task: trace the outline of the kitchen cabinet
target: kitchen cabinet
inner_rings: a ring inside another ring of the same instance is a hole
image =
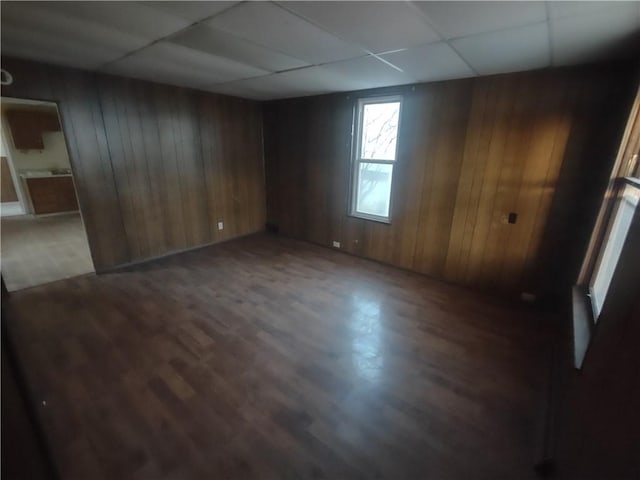
[[[55,176],[28,178],[26,180],[33,209],[35,214],[42,214],[75,211],[79,210],[72,177],[69,175],[62,175],[60,176]]]
[[[6,115],[15,148],[19,150],[44,150],[44,145],[42,136],[43,132],[54,131],[60,131],[61,129],[57,114],[54,112],[48,112],[24,110],[8,110]]]

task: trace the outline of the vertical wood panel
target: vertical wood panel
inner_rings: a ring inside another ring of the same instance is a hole
[[[330,148],[327,153],[328,157],[328,181],[331,188],[328,188],[326,194],[330,206],[329,221],[329,243],[334,240],[343,241],[346,237],[344,233],[346,228],[344,224],[346,217],[344,213],[348,207],[349,187],[348,182],[344,180],[349,178],[350,172],[350,164],[342,159],[349,158],[351,145],[351,127],[354,105],[353,97],[349,95],[332,96],[332,102],[328,104],[326,113],[329,118],[330,127],[328,137],[324,137],[323,140],[331,139],[327,144]]]
[[[527,123],[534,122],[536,129],[527,128],[529,140],[527,149],[520,153],[522,163],[521,172],[515,199],[515,212],[528,212],[519,216],[517,224],[507,228],[508,236],[499,259],[501,260],[501,283],[505,283],[519,277],[529,277],[530,273],[525,263],[530,250],[530,241],[533,235],[541,233],[537,221],[544,217],[539,215],[539,209],[545,198],[553,194],[555,185],[549,183],[548,175],[552,166],[561,164],[564,151],[560,147],[554,151],[554,145],[566,145],[566,133],[571,124],[572,110],[571,97],[579,85],[569,83],[569,78],[555,79],[551,74],[541,79],[541,83],[530,82],[531,93],[530,106],[527,110],[530,119]],[[540,89],[550,92],[541,99],[537,93]],[[562,88],[558,88],[558,82],[562,82]]]
[[[567,89],[554,89],[540,102],[539,117],[540,128],[536,129],[532,143],[532,154],[525,161],[526,182],[530,182],[529,188],[521,190],[531,192],[524,205],[520,205],[532,214],[523,220],[518,231],[523,229],[523,234],[512,240],[514,244],[521,242],[525,247],[516,251],[510,265],[503,265],[503,279],[523,277],[523,288],[529,289],[534,283],[535,264],[541,261],[542,256],[538,253],[539,243],[544,233],[544,228],[548,221],[549,207],[558,187],[558,173],[563,162],[570,129],[576,129],[578,122],[573,119],[573,97],[582,87],[580,82],[576,83],[564,78]],[[545,86],[550,88],[558,82],[549,81]]]
[[[331,180],[328,176],[328,152],[331,148],[331,143],[324,141],[331,124],[330,103],[321,100],[312,103],[311,109],[316,113],[309,118],[309,122],[307,146],[310,160],[306,163],[305,180],[309,197],[314,199],[313,204],[306,203],[307,234],[307,238],[316,243],[330,244],[330,237],[328,205],[330,190]]]
[[[164,205],[164,214],[167,223],[166,234],[168,240],[169,250],[178,250],[187,248],[188,244],[186,235],[185,222],[181,197],[181,184],[179,180],[179,166],[177,154],[178,149],[177,145],[178,139],[173,127],[173,114],[171,106],[168,100],[172,93],[172,88],[161,85],[152,86],[153,94],[153,102],[157,118],[160,152],[159,160],[163,179],[162,193]]]
[[[1,202],[14,202],[18,201],[18,198],[16,190],[14,186],[13,180],[9,166],[7,157],[2,156],[0,159],[0,178],[1,184],[0,186]]]
[[[189,246],[200,245],[211,241],[209,218],[206,201],[207,197],[206,184],[200,144],[198,117],[195,102],[196,98],[193,92],[180,88],[179,105],[178,103],[179,115],[175,118],[179,119],[177,127],[181,132],[181,145],[182,156],[180,165],[182,188],[182,202],[187,208],[185,209]],[[235,221],[242,212],[233,212],[237,214],[230,219]],[[232,145],[240,140],[232,137],[231,141]],[[241,231],[235,231],[236,237]]]
[[[164,173],[159,126],[153,93],[153,89],[139,82],[136,86],[136,97],[140,98],[138,109],[141,121],[142,147],[145,153],[149,200],[148,205],[150,210],[148,215],[156,227],[152,234],[153,251],[160,252],[175,250],[170,241],[171,223],[162,220],[167,216],[168,206],[166,201],[167,193],[165,189],[166,182]]]
[[[425,148],[429,140],[424,132],[429,131],[429,123],[433,117],[429,115],[435,96],[423,92],[419,86],[406,93],[403,103],[403,122],[402,126],[404,142],[398,145],[398,160],[394,170],[395,185],[404,185],[403,193],[396,188],[392,188],[393,198],[392,214],[394,219],[393,242],[399,247],[391,249],[391,263],[407,268],[413,267],[416,244],[416,236],[420,215],[420,203],[411,201],[419,195],[422,189],[422,182],[426,162],[419,158],[420,152]]]
[[[471,194],[462,204],[457,204],[457,208],[467,206],[467,214],[465,219],[459,267],[458,278],[461,283],[469,283],[468,275],[473,259],[477,265],[479,258],[477,251],[473,251],[476,234],[476,226],[481,224],[480,216],[481,197],[484,187],[484,182],[490,168],[491,160],[489,153],[493,138],[492,134],[497,119],[496,110],[500,93],[500,84],[496,78],[478,79],[479,84],[486,83],[488,91],[481,122],[476,126],[478,131],[479,139],[477,154],[470,152],[469,156],[471,163],[477,163],[472,179]]]
[[[271,102],[265,105],[265,153],[266,157],[268,220],[278,225],[283,234],[326,245],[338,239],[343,250],[462,284],[513,293],[548,290],[551,263],[555,272],[573,267],[562,259],[571,243],[563,240],[561,250],[553,250],[553,238],[574,238],[570,213],[580,209],[576,181],[590,169],[600,170],[611,161],[621,131],[615,126],[624,118],[633,93],[633,77],[630,66],[619,65],[611,68],[583,67],[505,75],[362,92],[366,95],[403,92],[404,98],[398,162],[394,171],[391,226],[348,216],[350,161],[349,149],[334,148],[351,129],[352,108],[360,93],[335,95]],[[602,136],[593,134],[603,122],[612,124]],[[518,214],[515,225],[505,221],[510,211]],[[584,155],[591,150],[599,152],[598,156]],[[573,108],[578,95],[581,108]],[[326,125],[333,118],[333,129]]]
[[[512,93],[516,87],[516,76],[509,75],[494,78],[498,92],[498,97],[490,113],[493,118],[493,126],[488,143],[487,162],[478,199],[478,207],[471,241],[470,252],[466,268],[465,283],[476,285],[484,285],[485,278],[481,275],[488,235],[492,221],[497,212],[494,208],[499,181],[504,159],[504,152],[508,135],[511,125],[515,97]]]
[[[262,132],[262,120],[260,107],[257,103],[241,99],[203,94],[199,100],[199,127],[208,205],[209,219],[211,226],[210,234],[215,241],[222,240],[262,229],[265,221],[265,187],[263,163]],[[218,221],[224,222],[224,230],[218,230],[217,225]]]
[[[104,124],[100,108],[95,78],[91,74],[50,67],[41,67],[31,75],[42,75],[50,77],[52,100],[57,101],[74,174],[76,188],[95,268],[99,269],[127,262],[130,258],[129,249],[124,232],[118,195],[115,185]],[[16,97],[23,97],[18,90]],[[35,98],[48,99],[40,96]]]
[[[479,275],[480,281],[489,287],[498,286],[503,282],[512,281],[511,277],[502,279],[501,274],[504,261],[513,246],[509,240],[511,234],[521,229],[527,217],[532,217],[530,208],[520,205],[520,209],[516,208],[518,195],[521,190],[523,176],[526,169],[526,161],[531,144],[531,136],[538,130],[536,118],[536,104],[540,102],[538,85],[527,75],[519,75],[516,79],[513,101],[514,105],[507,134],[502,163],[499,173],[490,222]],[[506,223],[510,212],[516,213],[518,217],[515,224]],[[552,95],[546,95],[553,98],[554,93],[564,94],[564,89],[551,87]],[[536,162],[543,163],[544,156],[535,156]],[[554,122],[554,128],[558,127]]]
[[[486,119],[486,111],[492,99],[489,95],[495,93],[490,88],[490,82],[484,81],[476,81],[472,88],[472,98],[464,147],[461,172],[456,197],[456,203],[457,207],[454,212],[445,268],[445,279],[456,282],[461,281],[468,256],[474,223],[471,219],[477,207],[477,197],[483,174],[485,164],[479,154],[482,144],[483,137],[482,132],[490,124]]]
[[[210,235],[215,242],[224,239],[223,232],[217,229],[218,218],[223,206],[224,196],[219,195],[225,185],[222,176],[221,158],[223,153],[221,148],[222,140],[218,126],[217,115],[219,98],[202,95],[199,101],[199,121],[201,145],[207,194],[208,210],[210,214]]]
[[[416,249],[416,269],[437,277],[443,277],[449,245],[449,241],[464,150],[464,142],[466,134],[466,123],[469,113],[471,96],[469,87],[451,83],[441,85],[442,89],[437,95],[440,99],[439,109],[433,120],[434,130],[431,140],[432,146],[430,150],[430,167],[425,173],[425,191],[428,184],[429,196],[422,196],[422,212],[418,236],[420,240]]]

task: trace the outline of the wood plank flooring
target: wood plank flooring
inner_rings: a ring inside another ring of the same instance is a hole
[[[545,318],[486,296],[411,273],[302,242],[260,234],[159,260],[117,273],[71,279],[10,294],[5,318],[61,475],[65,479],[355,478],[512,479],[534,478],[533,469],[542,416],[550,330]]]

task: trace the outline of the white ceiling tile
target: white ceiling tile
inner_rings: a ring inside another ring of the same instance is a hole
[[[383,58],[402,69],[414,78],[420,81],[434,81],[446,79],[463,78],[474,76],[476,75],[473,71],[452,48],[445,43],[441,42],[382,55]]]
[[[67,66],[88,69],[95,69],[105,63],[121,57],[125,52],[121,50],[113,49],[105,46],[95,45],[83,42],[70,41],[55,35],[25,30],[6,25],[2,27],[1,33],[2,55],[8,55]]]
[[[549,37],[547,23],[540,23],[534,25],[472,36],[454,40],[450,43],[468,63],[479,73],[484,75],[528,70],[547,67],[550,62],[550,56]]]
[[[429,18],[438,31],[447,38],[454,38],[526,25],[546,20],[546,11],[544,2],[514,1],[461,1],[441,2],[414,2]]]
[[[278,51],[313,64],[319,64],[349,58],[353,58],[363,54],[364,50],[343,41],[272,3],[264,2],[247,2],[232,8],[215,17],[206,23],[218,29]]]
[[[327,2],[310,1],[306,2],[283,2],[282,7],[293,11],[314,23],[343,38],[354,42],[376,53],[394,50],[438,41],[439,37],[415,11],[409,4],[401,2],[354,2],[350,1],[338,2]]]
[[[310,67],[306,68],[280,73],[273,76],[283,85],[302,92],[309,93],[325,93],[351,89],[356,88],[355,84],[350,78],[329,70],[322,67]]]
[[[190,22],[178,16],[169,14],[152,8],[141,3],[121,1],[110,2],[106,1],[46,1],[44,2],[33,2],[32,5],[45,11],[71,19],[111,28],[114,30],[150,40],[154,40],[171,34],[188,26]]]
[[[629,2],[611,2],[606,8],[589,14],[555,19],[551,21],[551,38],[553,49],[553,60],[555,65],[567,65],[617,56],[637,52],[640,30],[640,20],[638,15],[637,4]]]
[[[140,3],[183,18],[192,22],[198,21],[219,13],[228,8],[238,3],[237,1],[152,1],[146,2],[140,2]]]
[[[104,71],[140,78],[165,81],[172,83],[182,79],[184,83],[190,86],[202,86],[244,78],[267,74],[268,72],[260,69],[177,45],[165,42],[160,42],[107,66]]]
[[[213,84],[202,89],[214,93],[233,96],[255,100],[266,100],[270,99],[270,94],[256,91],[246,86],[238,85],[234,82],[229,83]]]
[[[2,28],[14,27],[40,35],[48,35],[56,39],[74,42],[78,45],[93,45],[125,52],[136,49],[148,44],[149,40],[139,35],[120,32],[111,27],[105,26],[99,23],[88,22],[80,18],[74,18],[62,12],[56,12],[42,6],[42,2],[37,4],[29,2],[2,2]]]
[[[354,86],[353,89],[363,89],[406,84],[415,82],[415,79],[406,73],[400,72],[374,56],[361,57],[361,58],[342,61],[325,65],[321,67],[333,73],[348,78]]]
[[[565,65],[614,57],[613,47],[633,42],[640,31],[640,2],[546,2],[513,2],[392,2],[292,3],[252,2],[0,2],[2,54],[135,77],[261,99],[360,89],[469,76],[474,74],[460,56],[482,75],[548,67],[552,48],[554,64]],[[451,39],[450,46],[437,40],[436,31]],[[189,27],[192,23],[204,20],[204,24]],[[380,53],[378,57],[365,54],[369,51]],[[152,43],[168,35],[170,40]],[[399,72],[381,58],[400,68]],[[546,9],[551,17],[547,24]]]
[[[588,14],[613,6],[613,4],[618,2],[604,1],[550,1],[548,2],[550,17],[551,19]]]
[[[280,82],[277,78],[273,78],[278,74],[272,74],[272,75],[237,81],[230,83],[214,85],[208,87],[209,90],[221,93],[244,96],[248,98],[262,100],[282,98],[288,95],[295,96],[301,96],[300,92],[293,90]]]
[[[211,82],[212,78],[211,76],[186,71],[177,72],[169,68],[156,65],[152,66],[140,66],[143,64],[133,64],[125,63],[109,66],[104,72],[122,77],[132,78],[154,82],[159,82],[165,84],[203,90]]]
[[[213,28],[207,25],[199,25],[171,38],[171,42],[209,53],[249,64],[272,72],[302,67],[308,65],[308,63],[250,42]]]
[[[236,81],[228,85],[227,93],[234,91],[249,94],[254,98],[269,99],[302,96],[328,93],[355,89],[359,84],[346,76],[328,70],[324,67],[317,67],[316,66],[244,80]]]

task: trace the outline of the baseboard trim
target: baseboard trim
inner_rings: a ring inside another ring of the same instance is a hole
[[[418,275],[434,281],[461,289],[477,295],[481,295],[487,298],[492,298],[497,300],[504,304],[517,308],[523,308],[529,311],[540,309],[540,299],[534,304],[523,301],[518,293],[500,291],[500,290],[483,289],[476,286],[462,284],[451,281],[441,277],[437,277],[430,274],[398,265],[343,249],[326,244],[302,238],[280,233],[277,234],[267,231],[268,234],[275,235],[285,238],[313,245],[356,258],[376,263],[383,266],[395,268],[411,274]],[[545,311],[548,313],[559,313],[558,308],[555,304],[551,303]]]
[[[172,256],[191,252],[231,241],[264,233],[265,231],[261,229],[256,231],[224,239],[224,240],[210,242],[203,244],[183,249],[169,251],[160,255],[145,258],[110,267],[98,268],[95,269],[95,273],[99,275],[121,272],[123,270],[166,258]]]

